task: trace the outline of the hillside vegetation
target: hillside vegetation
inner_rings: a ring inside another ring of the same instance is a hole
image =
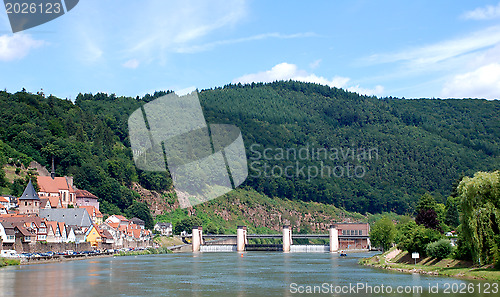
[[[199,98],[208,123],[230,123],[241,129],[250,165],[249,177],[242,186],[245,190],[231,194],[235,197],[245,192],[268,200],[318,202],[332,205],[350,212],[371,213],[390,211],[402,214],[413,211],[416,202],[423,193],[430,192],[442,203],[452,190],[450,186],[463,177],[478,171],[491,171],[500,167],[500,102],[481,100],[438,100],[432,99],[410,100],[361,96],[340,89],[292,81],[267,84],[233,85],[200,91]],[[133,188],[134,182],[149,190],[172,193],[172,181],[169,174],[139,171],[134,165],[128,137],[127,117],[139,107],[167,93],[162,92],[135,98],[104,94],[79,94],[74,102],[42,94],[32,94],[25,91],[10,93],[2,91],[0,95],[0,164],[14,166],[34,160],[48,167],[54,155],[57,175],[74,175],[76,187],[89,190],[100,197],[103,211],[109,213],[137,214],[144,217],[150,206]],[[265,176],[262,166],[299,166],[307,168],[343,167],[344,175],[316,176],[298,174]],[[329,154],[319,158],[279,158],[279,150],[326,150]],[[4,172],[0,169],[0,187],[5,195],[17,191],[3,179]],[[348,176],[345,170],[350,166],[363,167],[362,176]],[[210,205],[219,203],[218,199],[199,207],[209,209]],[[263,161],[265,149],[273,157]],[[373,154],[369,157],[359,155],[371,149]],[[337,158],[331,156],[336,150]]]

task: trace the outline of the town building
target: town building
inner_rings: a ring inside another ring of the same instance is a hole
[[[88,191],[84,190],[76,189],[75,193],[76,197],[76,205],[80,207],[83,206],[92,206],[99,210],[99,206],[98,197]]]
[[[130,220],[131,224],[133,224],[138,225],[141,229],[145,229],[145,222],[142,220],[136,217],[135,217],[131,219]]]
[[[37,176],[37,181],[39,188],[38,194],[40,198],[56,197],[60,199],[63,208],[67,208],[69,205],[74,206],[76,203],[76,195],[75,190],[73,186],[73,177],[55,177],[55,173],[50,176]]]
[[[337,223],[332,225],[338,229],[339,235],[339,250],[358,249],[370,249],[371,246],[369,238],[370,227],[368,223]]]
[[[154,230],[158,232],[162,235],[167,236],[172,236],[173,232],[173,227],[172,223],[167,223],[159,222],[155,224],[154,229]]]
[[[39,217],[46,219],[50,221],[64,222],[67,225],[69,225],[88,228],[94,224],[89,214],[86,209],[82,208],[62,208],[60,209],[40,209]]]
[[[3,205],[7,211],[8,211],[17,207],[17,198],[13,196],[7,195],[5,196],[0,196],[0,205]]]
[[[124,217],[125,216],[119,215],[112,215],[106,219],[106,222],[117,223],[121,226],[128,226],[129,224],[129,220]]]
[[[79,206],[78,208],[86,209],[92,219],[93,222],[97,225],[99,225],[103,223],[103,214],[97,209],[93,206]]]
[[[32,184],[31,180],[30,180],[23,193],[18,199],[19,203],[19,214],[26,215],[38,215],[40,207],[40,199]]]

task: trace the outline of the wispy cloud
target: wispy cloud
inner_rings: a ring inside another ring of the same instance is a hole
[[[315,69],[319,66],[322,61],[322,59],[318,59],[309,64],[309,66],[311,69]]]
[[[151,58],[151,56],[163,58],[164,55],[170,52],[184,52],[200,50],[203,46],[196,49],[196,44],[203,40],[209,35],[223,28],[229,28],[240,22],[247,14],[246,2],[242,0],[226,1],[196,1],[180,2],[175,5],[171,2],[161,1],[153,1],[146,4],[141,2],[138,18],[133,25],[124,41],[125,54],[139,56]]]
[[[500,26],[495,26],[474,32],[467,36],[420,47],[393,53],[376,54],[362,60],[370,64],[378,64],[400,62],[406,62],[416,66],[432,64],[440,62],[479,50],[488,48],[500,43]]]
[[[11,35],[0,35],[0,61],[9,61],[21,59],[26,56],[31,50],[42,46],[47,43],[41,40],[36,40],[32,38],[29,34],[18,33]]]
[[[206,1],[200,0],[178,1],[149,0],[147,1],[124,1],[118,5],[110,1],[84,2],[80,1],[78,9],[73,15],[72,30],[67,30],[73,34],[70,38],[74,41],[75,53],[86,62],[101,62],[103,57],[110,61],[120,61],[120,65],[125,66],[122,62],[134,59],[141,64],[156,61],[165,62],[171,53],[178,53],[180,48],[187,48],[205,42],[217,32],[229,31],[247,16],[247,4],[245,0],[222,0]]]
[[[293,80],[320,84],[332,87],[343,88],[353,92],[369,95],[382,95],[384,88],[378,84],[374,89],[362,88],[358,85],[353,86],[349,84],[350,78],[346,77],[336,76],[331,79],[326,78],[300,69],[295,64],[281,63],[276,65],[269,70],[251,74],[247,74],[233,80],[233,83],[269,82],[284,80]]]
[[[306,32],[304,33],[288,34],[274,33],[270,33],[260,34],[252,36],[234,39],[227,40],[223,40],[207,43],[199,45],[194,45],[182,47],[177,48],[176,51],[180,53],[193,53],[205,51],[213,49],[218,46],[234,44],[246,42],[262,40],[267,39],[292,39],[299,38],[314,37],[319,35],[312,32]]]
[[[490,5],[488,5],[484,7],[480,7],[470,11],[465,12],[462,16],[463,19],[480,20],[488,20],[493,19],[500,18],[500,4],[499,2],[496,6]]]
[[[124,63],[122,65],[123,67],[132,69],[136,69],[140,64],[140,62],[136,59],[132,59],[128,60]]]

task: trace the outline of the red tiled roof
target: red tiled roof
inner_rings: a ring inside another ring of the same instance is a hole
[[[98,199],[98,197],[86,190],[77,189],[75,192],[77,198],[89,198]]]
[[[67,179],[64,177],[56,177],[53,179],[49,176],[37,176],[37,180],[40,190],[40,192],[53,193],[58,193],[60,189],[61,190],[68,190],[68,191],[73,193],[74,189],[68,185]]]
[[[82,208],[86,209],[90,216],[93,217],[94,215],[98,218],[103,217],[102,213],[97,209],[93,206],[80,206],[77,208]]]
[[[113,215],[121,221],[125,221],[128,222],[128,218],[127,220],[124,216],[120,215]]]
[[[141,229],[134,229],[132,230],[133,234],[133,237],[136,238],[140,238],[141,233]]]
[[[101,237],[108,238],[114,239],[113,238],[113,237],[111,233],[107,230],[102,230],[100,233]]]
[[[0,209],[5,209],[5,205],[4,207],[1,203],[0,205]]]
[[[62,236],[63,230],[65,230],[65,223],[63,222],[58,222],[59,228]]]
[[[8,201],[5,197],[0,196],[0,202],[7,203],[9,203],[9,199]]]
[[[58,222],[54,221],[47,221],[46,224],[47,222],[47,227],[52,229],[55,236],[56,233]]]
[[[119,227],[119,223],[108,222],[106,223],[112,227],[112,228],[117,229]]]
[[[51,207],[53,208],[57,208],[60,200],[60,196],[49,196],[48,198],[50,202]]]

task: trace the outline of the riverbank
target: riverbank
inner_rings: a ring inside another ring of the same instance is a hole
[[[1,258],[0,256],[0,268],[2,267],[14,265],[19,265],[20,263],[20,261],[16,259]]]
[[[119,251],[112,253],[87,254],[65,255],[43,256],[39,257],[21,258],[0,258],[0,268],[11,265],[20,265],[41,264],[54,263],[77,260],[84,260],[92,258],[100,258],[118,256],[129,256],[140,255],[159,254],[163,254],[172,253],[173,251],[169,248],[159,247],[161,248],[150,248],[142,250],[128,251]]]
[[[480,279],[492,281],[500,281],[500,270],[494,268],[490,265],[481,267],[475,266],[472,262],[452,259],[437,259],[429,257],[418,259],[415,265],[410,253],[393,248],[382,254],[378,254],[368,258],[361,259],[359,263],[363,265],[406,273],[416,273],[428,275],[436,275],[468,279]]]
[[[123,251],[115,254],[112,256],[125,256],[140,255],[159,254],[164,254],[173,253],[169,248],[163,247],[159,247],[161,248],[148,248],[143,250],[135,251]]]

